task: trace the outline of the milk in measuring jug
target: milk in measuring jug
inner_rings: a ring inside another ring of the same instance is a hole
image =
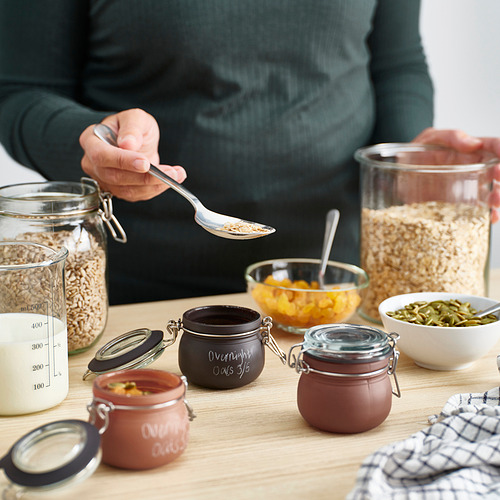
[[[28,313],[7,313],[0,315],[0,415],[13,415],[33,412],[52,407],[64,400],[68,392],[68,372],[67,331],[64,323],[60,320],[51,316]]]

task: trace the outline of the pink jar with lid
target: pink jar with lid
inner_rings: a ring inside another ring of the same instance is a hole
[[[391,410],[393,394],[400,398],[400,392],[395,373],[399,353],[395,347],[398,336],[368,326],[345,324],[318,325],[306,331],[303,343],[292,346],[288,359],[289,366],[296,369],[300,376],[297,391],[297,404],[302,417],[312,426],[325,431],[339,433],[360,433],[376,427],[385,421]],[[397,391],[393,391],[389,375],[393,374]],[[300,351],[297,356],[292,352],[299,347]]]
[[[185,398],[187,384],[185,378],[165,371],[145,369],[132,369],[103,374],[97,377],[93,384],[93,400],[88,408],[90,415],[89,421],[100,429],[102,448],[102,461],[108,465],[128,469],[148,469],[158,467],[174,460],[182,454],[187,445],[189,436],[189,421],[195,417]],[[109,389],[109,384],[123,383],[135,382],[137,388],[148,393],[143,395],[134,395],[118,394]]]

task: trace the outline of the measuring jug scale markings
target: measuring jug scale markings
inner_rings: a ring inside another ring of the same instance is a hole
[[[56,318],[41,314],[27,313],[0,314],[0,414],[10,415],[37,411],[55,405],[64,399],[68,393],[67,358],[67,331],[63,322]]]
[[[41,244],[26,242],[0,242],[0,415],[14,415],[34,412],[49,408],[61,402],[68,393],[68,361],[67,332],[64,289],[64,265],[68,252],[66,248],[56,251]]]

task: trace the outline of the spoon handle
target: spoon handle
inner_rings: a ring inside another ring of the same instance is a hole
[[[153,164],[150,164],[150,168],[149,173],[153,176],[159,179],[167,184],[190,202],[195,209],[200,208],[201,203],[197,197],[186,188],[166,174]]]
[[[486,315],[492,314],[500,310],[500,303],[497,303],[490,307],[479,312],[475,315],[475,317],[479,317],[488,316]]]
[[[322,255],[320,268],[319,275],[321,283],[324,277],[328,260],[331,252],[331,248],[339,220],[340,214],[339,210],[335,209],[331,209],[327,214],[326,221],[325,234],[322,251]]]

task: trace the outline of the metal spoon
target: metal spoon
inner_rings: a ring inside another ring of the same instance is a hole
[[[475,317],[481,317],[489,315],[494,313],[500,311],[500,303],[498,303],[491,306],[481,311],[480,311],[473,316]]]
[[[217,236],[230,239],[251,239],[269,235],[276,231],[273,227],[217,213],[206,208],[199,200],[199,199],[186,188],[164,173],[157,167],[151,164],[148,172],[164,182],[184,197],[191,203],[195,210],[195,221],[201,226],[209,232]],[[94,127],[94,134],[103,141],[113,146],[118,147],[116,135],[109,127],[103,124],[96,124]]]
[[[319,285],[321,289],[325,288],[324,278],[326,270],[328,260],[330,255],[333,242],[340,216],[340,212],[336,209],[332,209],[327,213],[324,240],[323,244],[320,268],[319,273]]]

